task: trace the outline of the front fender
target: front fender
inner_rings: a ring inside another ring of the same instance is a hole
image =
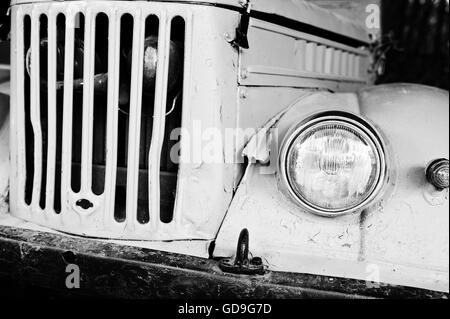
[[[432,160],[449,156],[448,92],[422,86],[400,84],[367,88],[355,94],[316,93],[288,108],[278,123],[280,141],[286,133],[289,127],[314,112],[329,110],[349,111],[364,116],[379,129],[390,146],[389,163],[393,168],[390,173],[390,188],[372,208],[361,213],[330,219],[309,214],[285,196],[277,174],[261,174],[261,164],[250,165],[235,197],[217,238],[215,257],[233,256],[239,232],[246,227],[250,233],[250,248],[252,255],[262,257],[272,270],[340,277],[447,292],[449,288],[449,216],[448,191],[440,192],[426,182],[425,167]]]

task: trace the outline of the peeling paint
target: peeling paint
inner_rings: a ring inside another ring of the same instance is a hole
[[[449,198],[449,189],[441,190],[437,190],[433,185],[429,184],[424,187],[423,194],[424,199],[431,205],[434,206],[441,206],[448,202]]]
[[[352,97],[342,98],[342,94],[333,94],[329,98],[325,92],[315,92],[313,97],[301,101],[297,106],[286,112],[276,124],[280,131],[295,124],[296,120],[325,109],[343,105],[352,113],[361,114],[373,122],[389,142],[390,167],[389,181],[385,192],[381,194],[378,202],[360,214],[353,214],[334,219],[321,218],[307,213],[282,194],[277,176],[258,174],[261,166],[257,163],[249,166],[245,172],[246,182],[240,186],[217,238],[214,255],[227,255],[229,249],[235,250],[236,233],[244,227],[248,229],[252,238],[252,249],[257,255],[267,259],[273,269],[289,272],[299,272],[331,275],[366,280],[368,267],[375,264],[379,269],[384,281],[393,284],[444,291],[448,291],[449,276],[448,267],[448,192],[440,193],[444,202],[437,206],[432,205],[423,197],[423,189],[426,185],[424,170],[428,162],[434,158],[448,157],[448,137],[433,127],[448,127],[448,93],[420,87],[411,87],[408,94],[399,98],[396,85],[366,91],[352,104]],[[247,148],[245,154],[258,158],[259,148]],[[431,100],[433,112],[423,105],[429,105]],[[337,103],[340,98],[350,103]]]
[[[9,187],[7,187],[7,189],[3,192],[0,195],[0,214],[6,214],[9,210]]]
[[[302,100],[312,95],[312,93],[304,93],[301,97],[297,99],[290,105],[280,112],[270,120],[252,137],[244,148],[242,155],[248,158],[249,163],[267,163],[270,158],[270,146],[268,142],[272,139],[269,138],[270,130],[271,129],[277,126],[278,123],[286,113],[297,105]]]

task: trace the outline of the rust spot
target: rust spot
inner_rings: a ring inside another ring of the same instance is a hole
[[[360,247],[358,261],[360,261],[361,262],[365,260],[366,246],[366,231],[367,227],[366,223],[367,223],[368,212],[369,211],[365,210],[361,213],[359,222],[360,234]]]

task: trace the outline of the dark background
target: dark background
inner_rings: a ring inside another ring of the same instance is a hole
[[[407,82],[424,84],[439,87],[449,91],[449,0],[382,0],[382,25],[383,31],[382,42],[378,49],[378,53],[386,58],[384,74],[379,77],[378,83]],[[1,1],[0,7],[1,15],[0,26],[0,39],[7,39],[9,32],[9,18],[5,15],[8,5],[8,1]]]
[[[383,39],[390,48],[387,54],[385,74],[379,78],[379,83],[404,82],[409,82],[425,84],[449,90],[449,0],[382,0],[383,10],[382,16],[383,26]]]

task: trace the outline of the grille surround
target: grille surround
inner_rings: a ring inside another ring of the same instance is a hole
[[[14,106],[14,113],[11,119],[13,147],[11,147],[12,168],[17,178],[11,178],[12,214],[28,221],[57,230],[90,237],[135,240],[158,240],[183,239],[195,237],[192,231],[183,226],[176,199],[172,222],[164,224],[160,218],[160,161],[164,138],[168,75],[168,53],[172,18],[181,17],[185,22],[185,61],[189,61],[192,30],[192,12],[187,5],[135,2],[132,6],[126,1],[103,2],[99,1],[73,1],[16,5],[12,9],[12,26],[13,30],[12,49],[12,64],[13,68],[11,101]],[[137,220],[138,197],[140,125],[130,125],[128,143],[128,161],[126,187],[126,221],[120,222],[114,218],[115,187],[117,164],[117,137],[120,41],[114,36],[121,33],[120,17],[129,13],[134,19],[132,70],[130,94],[130,122],[140,123],[141,117],[142,80],[143,64],[135,61],[143,61],[145,21],[148,16],[155,15],[159,20],[158,65],[156,80],[153,131],[149,154],[149,222],[144,224]],[[93,96],[95,17],[101,13],[106,14],[109,20],[108,67],[109,78],[108,85],[106,145],[105,188],[102,195],[95,195],[92,190]],[[85,16],[86,37],[85,42],[82,155],[81,166],[81,191],[76,193],[71,189],[71,165],[73,86],[73,64],[75,17],[79,12]],[[24,98],[20,91],[24,86],[24,46],[23,35],[25,15],[31,17],[31,69],[38,70],[31,75],[30,112],[34,135],[34,172],[32,202],[28,206],[24,200],[26,173],[25,157],[24,108]],[[41,190],[42,164],[43,158],[41,120],[39,116],[39,63],[32,63],[39,60],[39,42],[39,18],[43,13],[48,17],[48,75],[48,124],[48,155],[46,163],[47,180],[46,188]],[[65,33],[64,100],[63,105],[56,105],[56,19],[61,12],[65,17]],[[56,119],[55,111],[57,107],[63,107],[61,179],[61,211],[58,215],[53,207],[55,169]],[[42,190],[46,193],[45,209],[39,207],[39,195]],[[84,200],[89,201],[93,207],[82,208],[76,204]],[[189,78],[188,63],[185,63],[184,72],[185,78]],[[183,115],[186,98],[183,94]]]

